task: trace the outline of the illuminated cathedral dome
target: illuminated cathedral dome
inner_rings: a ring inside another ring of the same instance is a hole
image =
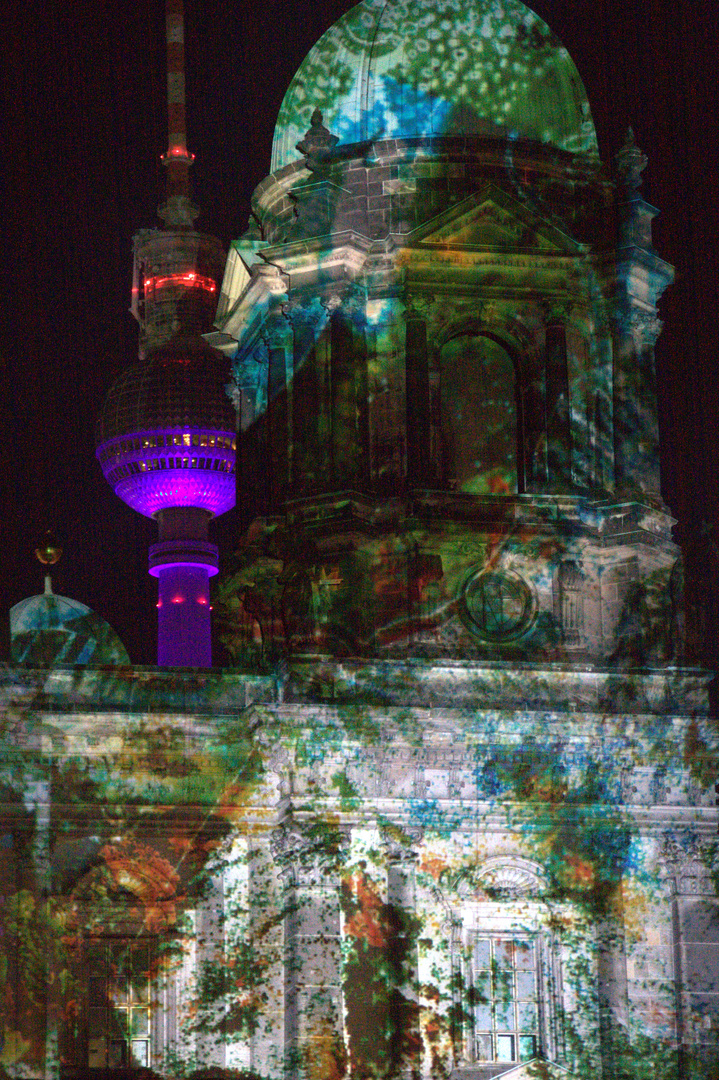
[[[574,153],[598,156],[596,136],[584,88],[570,56],[546,24],[519,0],[364,0],[335,23],[309,52],[285,95],[275,130],[271,168],[273,172],[298,159],[297,145],[309,127],[314,107],[321,109],[326,126],[345,144],[379,139],[436,136],[482,136],[529,139]]]

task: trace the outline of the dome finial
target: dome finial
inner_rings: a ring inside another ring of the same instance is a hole
[[[646,168],[648,161],[647,157],[636,144],[633,128],[629,126],[626,133],[623,145],[615,156],[617,175],[624,188],[629,192],[636,191],[642,184],[641,173]]]
[[[63,550],[55,535],[51,529],[47,529],[34,549],[34,553],[39,562],[46,567],[53,566],[57,564],[62,556]],[[45,572],[44,591],[47,595],[52,594],[52,583],[49,571]]]

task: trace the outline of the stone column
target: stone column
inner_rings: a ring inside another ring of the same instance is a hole
[[[326,435],[328,420],[326,412],[327,358],[327,342],[323,333],[329,313],[317,302],[304,303],[294,299],[284,309],[292,329],[292,391],[290,401],[290,447],[288,469],[288,485],[296,495],[316,490],[321,481],[327,465]]]
[[[547,481],[547,461],[544,371],[540,370],[534,372],[521,389],[521,424],[524,460],[524,488],[527,493],[544,492]]]
[[[545,346],[545,374],[547,462],[549,492],[560,492],[568,490],[571,485],[571,433],[567,354],[566,324],[567,312],[564,307],[549,305],[546,311]]]
[[[592,385],[587,397],[588,418],[587,479],[590,489],[599,490],[614,487],[614,449],[612,437],[612,418],[613,370],[611,312],[611,305],[597,299],[593,306],[591,321],[593,325],[595,338],[592,356]]]
[[[405,358],[407,465],[407,484],[411,487],[425,485],[429,478],[430,415],[430,394],[427,341],[427,315],[431,299],[423,297],[407,296],[405,311]]]
[[[393,967],[394,980],[392,988],[396,1015],[399,1069],[395,1076],[409,1079],[418,1074],[421,1065],[418,988],[418,949],[414,924],[416,916],[416,898],[415,875],[418,858],[417,848],[424,832],[419,828],[408,830],[385,828],[382,836],[387,860],[387,889],[388,921],[393,930],[393,939],[389,944]]]
[[[332,311],[330,338],[331,342],[329,392],[330,450],[330,471],[335,488],[363,488],[368,474],[368,409],[367,346],[365,338],[365,296],[363,290],[354,288],[342,297],[330,297],[327,306]]]
[[[253,836],[247,843],[247,941],[253,960],[261,974],[261,981],[257,987],[259,1022],[249,1030],[249,1061],[242,1063],[236,1059],[231,1063],[233,1068],[245,1067],[256,1074],[274,1077],[281,1074],[284,1066],[285,1012],[285,931],[282,918],[288,915],[289,907],[285,893],[285,875],[278,869],[275,858],[276,835],[273,831]],[[287,777],[286,762],[281,763],[279,754],[275,761],[268,760],[269,772]],[[283,779],[278,789],[284,797],[289,793]]]
[[[311,1078],[344,1072],[345,1051],[342,1027],[341,972],[341,939],[339,877],[340,852],[346,838],[329,824],[324,831],[318,821],[311,828],[290,819],[275,830],[272,843],[274,855],[283,877],[285,924],[285,1073],[287,1077]]]
[[[269,349],[266,341],[260,338],[253,347],[235,361],[233,369],[240,401],[240,434],[236,461],[237,477],[237,506],[247,524],[256,516],[264,514],[269,501],[267,458],[267,434],[264,417],[266,413],[269,359]]]
[[[398,297],[372,301],[368,306],[369,315],[367,331],[368,359],[368,394],[370,417],[371,473],[372,487],[375,492],[396,494],[403,481],[406,466],[405,419],[405,373],[398,355],[401,334],[402,306]]]
[[[44,922],[49,928],[52,924],[50,910],[52,887],[51,826],[51,788],[49,783],[41,782],[34,786],[35,832],[33,843],[33,863],[38,907],[44,909]],[[59,1033],[60,1015],[63,1004],[61,998],[59,972],[51,970],[58,962],[57,942],[50,942],[44,960],[47,972],[45,1080],[57,1080],[60,1074]],[[27,790],[24,798],[27,805]]]
[[[631,307],[617,314],[615,326],[614,401],[613,405],[614,431],[615,482],[620,493],[642,492],[658,499],[660,495],[660,455],[654,348],[661,329],[661,323],[654,313]]]
[[[626,950],[623,922],[615,917],[606,917],[598,922],[596,930],[597,936],[597,970],[601,1053],[604,1075],[613,1075],[621,1051],[617,1045],[617,1035],[621,1033],[627,1038],[628,1014]]]
[[[210,875],[210,887],[197,906],[195,916],[196,944],[196,961],[200,972],[206,964],[208,970],[225,972],[225,931],[224,886],[221,871]],[[196,1037],[196,1048],[197,1060],[202,1063],[202,1068],[223,1068],[225,1064],[225,1040],[223,1028],[223,1015],[227,1004],[221,999],[204,1001],[201,994],[198,1003],[198,1016],[201,1020]]]
[[[32,815],[15,834],[24,850],[18,861],[16,882],[19,888],[5,909],[11,913],[15,904],[14,949],[8,951],[11,963],[14,950],[16,967],[13,979],[12,969],[4,975],[11,983],[14,1000],[14,1016],[4,1016],[3,1011],[13,998],[4,999],[0,1013],[9,1033],[16,1022],[20,1047],[25,1038],[31,1044],[22,1056],[31,1059],[28,1067],[35,1076],[41,1075],[46,1080],[58,1080],[60,1066],[59,1043],[59,1017],[62,1005],[60,994],[61,971],[54,970],[62,953],[58,942],[42,940],[52,925],[50,915],[52,875],[51,840],[51,788],[49,782],[40,778],[39,769],[28,773],[23,789],[23,805]]]
[[[672,896],[672,929],[677,1051],[677,1076],[687,1080],[701,1080],[719,1055],[719,918],[715,885],[717,865],[716,846],[709,837],[701,837],[688,831],[666,834],[662,842],[661,857],[670,883]]]
[[[267,345],[268,364],[267,383],[267,439],[269,475],[269,514],[276,513],[286,495],[288,484],[288,463],[291,439],[291,402],[290,398],[292,377],[292,329],[286,318],[278,310],[266,325],[264,335]]]

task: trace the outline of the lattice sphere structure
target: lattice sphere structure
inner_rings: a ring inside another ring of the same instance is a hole
[[[207,521],[231,509],[235,502],[235,412],[226,390],[227,366],[223,356],[197,337],[176,337],[150,354],[147,363],[124,371],[109,392],[97,426],[97,456],[105,477],[115,492],[131,508],[159,522],[159,541],[150,548],[149,573],[158,578],[158,665],[163,666],[211,666],[209,578],[217,573],[219,551],[207,538]]]
[[[108,484],[125,503],[146,516],[153,517],[168,507],[198,507],[212,517],[228,511],[235,503],[235,460],[236,442],[234,409],[226,391],[227,373],[223,356],[199,339],[191,342],[172,342],[152,353],[147,364],[124,371],[108,394],[98,425],[97,456]]]

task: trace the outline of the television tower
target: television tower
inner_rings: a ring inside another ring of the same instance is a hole
[[[226,358],[202,339],[201,332],[210,330],[225,256],[218,239],[196,231],[193,224],[199,212],[190,199],[189,169],[194,159],[186,147],[183,0],[166,0],[168,113],[169,147],[162,159],[167,171],[166,201],[157,210],[165,228],[141,230],[134,238],[134,263],[131,311],[140,324],[139,364],[124,372],[109,391],[97,425],[97,456],[106,478],[118,496],[134,509],[158,521],[160,539],[149,548],[149,573],[158,578],[158,666],[211,666],[209,579],[218,571],[218,548],[208,540],[208,521],[235,504],[236,417],[226,390],[228,375]]]

